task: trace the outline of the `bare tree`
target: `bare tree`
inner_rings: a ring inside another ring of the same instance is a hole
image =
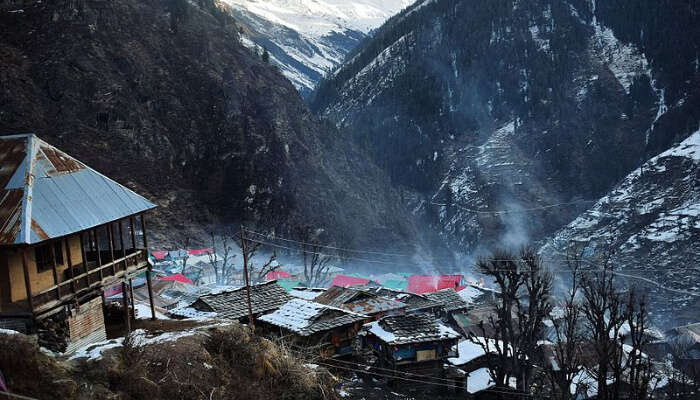
[[[582,310],[585,320],[594,361],[594,365],[587,369],[590,375],[596,380],[598,393],[597,398],[601,400],[617,399],[619,394],[621,367],[619,361],[621,357],[621,343],[620,330],[626,319],[623,298],[615,286],[614,274],[607,257],[601,270],[586,270],[582,277],[581,287],[584,300]]]
[[[554,399],[569,400],[579,398],[586,393],[575,381],[575,377],[579,372],[582,361],[582,351],[581,347],[583,343],[581,306],[577,298],[579,292],[580,272],[580,260],[575,253],[570,253],[567,257],[567,265],[571,273],[572,280],[571,285],[559,306],[561,311],[560,318],[553,317],[553,326],[555,337],[555,342],[553,346],[553,357],[556,365],[546,365],[545,371],[553,390]]]
[[[319,239],[320,231],[312,229],[309,225],[297,229],[297,233],[298,241],[301,242],[302,250],[302,256],[304,271],[304,284],[310,287],[314,287],[322,285],[326,283],[330,280],[330,268],[334,257],[323,252],[324,248]]]
[[[499,300],[496,305],[495,314],[488,317],[489,323],[493,328],[493,340],[479,340],[471,333],[470,339],[481,346],[486,354],[492,380],[500,387],[508,387],[508,383],[511,378],[516,378],[518,390],[528,393],[533,371],[532,361],[538,353],[538,343],[544,336],[543,323],[550,313],[552,308],[550,298],[552,283],[552,275],[545,271],[541,260],[532,249],[524,249],[517,259],[511,252],[497,251],[490,258],[478,260],[478,266],[482,273],[492,277],[500,289]],[[479,325],[483,335],[488,336],[482,320]]]
[[[626,380],[630,388],[629,398],[633,400],[645,400],[650,398],[650,393],[655,386],[654,381],[658,381],[657,376],[658,375],[650,357],[643,352],[651,342],[651,337],[648,333],[649,327],[648,314],[645,296],[638,297],[633,289],[629,295],[626,312],[626,322],[629,327],[629,333],[627,334],[628,342],[630,347],[622,350],[625,356],[623,368],[623,372],[626,376]]]
[[[238,233],[235,237],[241,250],[243,259],[248,261],[248,270],[249,278],[252,283],[258,283],[264,281],[267,274],[277,270],[282,266],[276,261],[277,255],[274,251],[268,259],[260,266],[256,268],[254,258],[263,243],[257,240],[248,238]]]
[[[235,270],[233,260],[237,256],[233,253],[232,240],[226,235],[217,235],[212,232],[210,235],[211,239],[211,245],[212,251],[208,255],[210,265],[215,274],[216,283],[218,284],[227,285],[232,283],[233,279],[233,274]]]

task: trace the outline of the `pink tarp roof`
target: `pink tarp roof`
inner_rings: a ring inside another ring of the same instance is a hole
[[[212,254],[213,252],[214,251],[210,248],[203,248],[201,249],[192,249],[188,250],[188,254],[190,255],[197,256],[201,255]]]
[[[283,271],[273,271],[266,274],[265,279],[269,281],[287,278],[291,278],[291,274],[287,272]]]
[[[364,285],[369,283],[370,280],[351,276],[337,274],[334,279],[330,285],[330,287],[337,286],[342,287],[346,287]]]
[[[192,281],[182,274],[178,273],[173,275],[161,278],[158,280],[167,281],[175,281],[183,283],[185,283],[193,285]]]
[[[462,275],[414,275],[409,278],[409,280],[406,291],[418,294],[429,293],[448,288],[457,288],[461,285]]]
[[[168,253],[168,251],[153,251],[151,253],[156,260],[164,260]]]

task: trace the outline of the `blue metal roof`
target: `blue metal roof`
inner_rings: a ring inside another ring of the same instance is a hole
[[[155,208],[154,204],[127,188],[101,174],[31,134],[0,137],[0,184],[4,184],[4,189],[0,196],[0,245],[21,244],[31,244],[81,231]],[[19,153],[24,150],[24,158]]]

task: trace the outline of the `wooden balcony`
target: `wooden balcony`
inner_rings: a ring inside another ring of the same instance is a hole
[[[32,297],[35,314],[42,314],[81,296],[90,292],[101,291],[123,279],[134,276],[143,272],[147,269],[147,252],[143,249],[125,249],[125,251],[115,250],[113,259],[112,252],[86,252],[87,263],[77,264],[66,270],[63,277],[59,277],[58,283],[38,293],[33,293]]]

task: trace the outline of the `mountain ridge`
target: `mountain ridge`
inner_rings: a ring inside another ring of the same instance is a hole
[[[314,112],[354,132],[354,142],[368,149],[402,191],[408,208],[428,218],[454,250],[469,254],[507,242],[514,246],[543,239],[575,218],[632,170],[695,130],[700,119],[693,104],[699,104],[698,71],[696,67],[678,76],[662,72],[678,60],[666,61],[660,44],[619,40],[642,28],[650,38],[658,31],[665,37],[674,33],[664,31],[659,22],[683,12],[689,5],[654,6],[659,15],[641,14],[647,25],[629,27],[623,20],[610,22],[611,6],[597,7],[593,1],[498,1],[485,4],[474,1],[451,2],[438,0],[422,2],[392,18],[349,57],[345,65],[322,82],[309,101]],[[683,38],[687,50],[676,57],[691,65],[698,52],[697,38]],[[676,29],[696,30],[692,12],[681,19]],[[615,16],[639,13],[642,6],[622,5]],[[522,212],[542,207],[542,212]],[[543,206],[568,204],[555,209]]]

